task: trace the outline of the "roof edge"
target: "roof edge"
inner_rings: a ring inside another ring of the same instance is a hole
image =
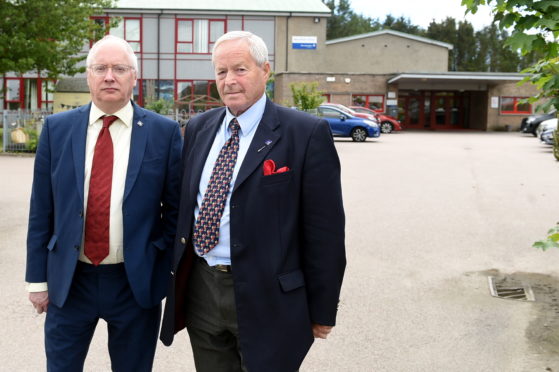
[[[447,48],[449,50],[453,50],[453,45],[451,44],[435,40],[419,36],[405,33],[397,31],[386,29],[388,30],[381,30],[369,33],[362,34],[341,38],[326,41],[326,45],[334,44],[344,42],[377,36],[387,34],[391,35],[405,38],[425,43],[439,46]]]

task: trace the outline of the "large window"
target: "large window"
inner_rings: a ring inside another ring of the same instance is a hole
[[[225,33],[225,20],[197,19],[176,19],[176,53],[187,54],[207,54],[211,53],[213,45],[217,39]]]
[[[185,110],[189,115],[193,115],[197,113],[203,112],[214,107],[222,105],[219,98],[215,81],[197,80],[180,80],[176,82],[176,100],[180,110]]]
[[[141,52],[142,37],[141,28],[141,18],[125,17],[121,18],[118,24],[114,27],[109,28],[110,22],[110,17],[93,17],[94,22],[104,27],[106,31],[95,37],[93,42],[100,39],[107,34],[115,35],[124,39],[130,44],[135,53]]]
[[[5,83],[5,108],[9,110],[15,110],[23,108],[23,79],[19,78],[6,78]]]
[[[5,83],[5,108],[9,110],[26,109],[30,110],[43,109],[51,110],[53,106],[53,99],[54,81],[38,78],[6,78]]]
[[[527,102],[521,102],[528,97],[501,97],[501,104],[500,110],[501,114],[532,114],[532,109],[531,104]]]
[[[381,113],[385,111],[385,99],[384,95],[352,95],[352,104],[355,106],[360,106],[368,108],[377,112],[381,112]]]

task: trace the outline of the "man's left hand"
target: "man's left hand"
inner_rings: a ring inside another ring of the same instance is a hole
[[[326,339],[328,335],[331,331],[333,327],[332,326],[328,326],[316,324],[313,324],[312,327],[313,334],[315,338],[317,338]]]

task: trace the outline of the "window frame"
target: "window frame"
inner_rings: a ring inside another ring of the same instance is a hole
[[[514,96],[501,96],[499,100],[499,113],[502,115],[521,115],[532,114],[533,110],[532,104],[528,103],[521,103],[524,104],[528,104],[529,106],[529,110],[527,111],[519,111],[518,109],[519,101],[525,99],[529,98],[530,97]],[[513,99],[513,110],[511,111],[507,111],[503,110],[503,99]]]
[[[190,83],[190,94],[189,99],[193,99],[195,95],[195,88],[196,82],[206,82],[207,86],[205,94],[206,96],[211,97],[212,85],[215,85],[217,90],[217,84],[215,80],[191,79],[176,79],[175,82],[175,90],[174,88],[175,93],[174,97],[176,103],[180,100],[178,87],[180,83]],[[196,105],[204,106],[206,111],[211,108],[218,107],[222,105],[204,103],[206,104],[196,103]]]
[[[123,37],[129,44],[134,43],[139,43],[139,50],[133,53],[142,53],[143,49],[143,21],[142,17],[122,17],[100,16],[93,16],[89,19],[96,20],[103,20],[105,28],[104,36],[110,34],[111,29],[109,26],[111,18],[120,18],[123,23]],[[126,24],[128,20],[139,20],[139,40],[126,39]],[[90,49],[94,43],[99,40],[90,40]]]
[[[369,108],[374,111],[378,113],[384,113],[386,109],[386,95],[384,94],[352,94],[351,98],[353,99],[351,101],[352,105],[355,105],[354,101],[355,97],[361,97],[365,98],[365,106],[363,107]],[[381,109],[374,109],[369,106],[370,98],[371,97],[381,97],[382,99],[382,105]]]
[[[227,24],[226,19],[200,18],[175,18],[175,53],[182,55],[209,55],[212,53],[212,49],[216,39],[212,41],[211,36],[212,23],[218,23],[218,22],[223,24],[223,34],[227,33]],[[206,33],[207,31],[207,52],[196,52],[195,49],[196,42],[195,35],[196,35],[195,24],[196,21],[208,21],[207,28]],[[183,41],[179,40],[179,24],[182,22],[191,22],[191,41]],[[179,46],[184,44],[191,45],[191,52],[179,51]]]

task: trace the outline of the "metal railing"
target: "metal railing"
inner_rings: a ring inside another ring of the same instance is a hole
[[[1,150],[4,152],[35,152],[37,145],[39,136],[46,116],[52,114],[52,111],[38,110],[2,110],[0,118],[0,128],[2,128],[2,145]]]

